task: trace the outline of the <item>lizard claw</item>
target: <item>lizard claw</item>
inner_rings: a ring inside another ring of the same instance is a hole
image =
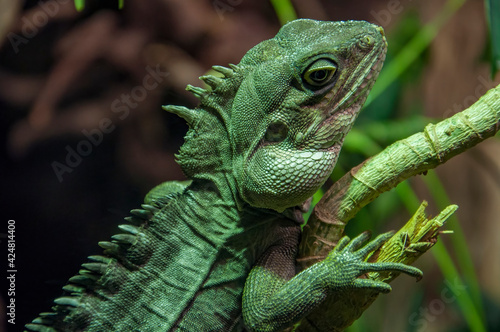
[[[346,236],[342,238],[334,249],[323,262],[336,272],[331,275],[331,286],[336,287],[370,288],[383,293],[387,293],[391,291],[391,287],[386,283],[369,279],[359,279],[358,277],[368,272],[386,272],[390,271],[395,272],[404,273],[417,278],[417,281],[421,279],[423,275],[422,271],[414,267],[399,263],[392,263],[388,262],[380,263],[370,263],[365,261],[368,256],[374,251],[381,247],[393,234],[392,232],[385,233],[380,235],[372,241],[366,244],[370,236],[370,232],[364,232],[352,240]]]
[[[388,293],[393,289],[390,285],[386,283],[381,281],[377,281],[369,279],[359,279],[359,278],[354,281],[354,287],[357,288],[369,288],[381,293]]]

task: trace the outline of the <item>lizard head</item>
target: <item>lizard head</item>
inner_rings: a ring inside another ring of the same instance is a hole
[[[252,206],[280,211],[299,204],[310,197],[326,181],[334,167],[345,136],[349,131],[363,104],[382,66],[387,47],[382,28],[364,21],[326,22],[307,20],[296,20],[285,25],[274,38],[263,42],[251,49],[243,58],[237,68],[245,73],[232,103],[230,122],[230,132],[233,155],[233,171],[241,198]]]
[[[260,43],[246,53],[238,65],[232,65],[228,68],[219,66],[212,67],[223,77],[210,75],[199,77],[212,88],[208,90],[190,85],[186,88],[200,98],[200,105],[195,109],[169,105],[163,108],[186,119],[190,127],[177,158],[185,174],[190,178],[218,182],[215,186],[221,190],[229,184],[233,199],[239,197],[252,206],[282,211],[305,201],[326,181],[334,167],[345,136],[349,131],[382,66],[387,47],[382,28],[364,21],[328,22],[300,19],[284,25],[275,37]]]

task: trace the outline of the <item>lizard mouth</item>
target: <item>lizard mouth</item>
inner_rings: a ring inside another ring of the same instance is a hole
[[[357,112],[364,103],[376,80],[383,65],[387,50],[385,47],[381,49],[375,48],[362,59],[360,63],[356,68],[345,80],[335,93],[335,95],[325,96],[328,101],[326,105],[329,106],[329,117],[335,113],[340,109],[357,108]],[[339,95],[343,97],[336,103],[334,102]]]
[[[338,153],[346,135],[350,130],[359,110],[359,107],[350,107],[336,112],[332,114],[324,121],[321,124],[314,134],[313,140],[314,144],[313,148],[324,151]]]
[[[319,126],[314,135],[315,148],[324,149],[333,152],[338,152],[345,137],[350,130],[360,110],[377,78],[384,61],[387,51],[385,35],[382,28],[378,27],[376,28],[382,37],[381,42],[385,47],[375,47],[363,57],[356,69],[346,77],[338,88],[331,91],[325,95],[317,107],[319,112],[326,114],[326,118]]]

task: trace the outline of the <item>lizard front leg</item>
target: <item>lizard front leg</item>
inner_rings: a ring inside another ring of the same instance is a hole
[[[243,297],[243,316],[246,324],[254,331],[277,331],[290,326],[298,321],[323,302],[330,293],[349,288],[369,288],[386,294],[392,288],[386,283],[369,279],[361,279],[357,277],[368,272],[379,271],[393,271],[402,272],[418,278],[422,277],[422,272],[417,268],[398,263],[370,263],[365,261],[369,254],[380,247],[393,233],[387,233],[379,236],[374,240],[363,246],[369,238],[369,233],[363,233],[351,241],[348,237],[343,237],[332,252],[322,261],[294,276],[289,272],[294,269],[296,249],[291,251],[287,241],[270,246],[251,271],[246,282]]]

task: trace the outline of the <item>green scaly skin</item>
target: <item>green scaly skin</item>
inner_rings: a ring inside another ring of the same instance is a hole
[[[342,144],[379,72],[386,52],[386,44],[382,29],[367,22],[322,22],[310,20],[298,20],[285,25],[273,39],[262,42],[250,50],[236,66],[213,68],[224,77],[207,76],[201,77],[212,90],[187,86],[200,100],[200,106],[194,110],[178,106],[167,106],[163,108],[184,118],[190,127],[177,159],[186,175],[193,180],[189,183],[172,182],[159,185],[148,194],[141,209],[133,210],[128,224],[119,227],[124,233],[113,236],[112,241],[99,243],[105,249],[103,256],[92,256],[77,276],[70,278],[63,297],[57,298],[52,312],[42,314],[26,327],[33,331],[234,331],[277,331],[291,326],[321,304],[328,294],[349,287],[367,287],[383,292],[391,291],[388,284],[356,278],[369,271],[394,270],[421,277],[419,269],[400,264],[365,262],[366,257],[388,238],[384,235],[362,247],[369,237],[364,233],[352,241],[345,237],[325,260],[296,275],[295,262],[302,220],[298,206],[308,199],[327,179],[334,166]]]

